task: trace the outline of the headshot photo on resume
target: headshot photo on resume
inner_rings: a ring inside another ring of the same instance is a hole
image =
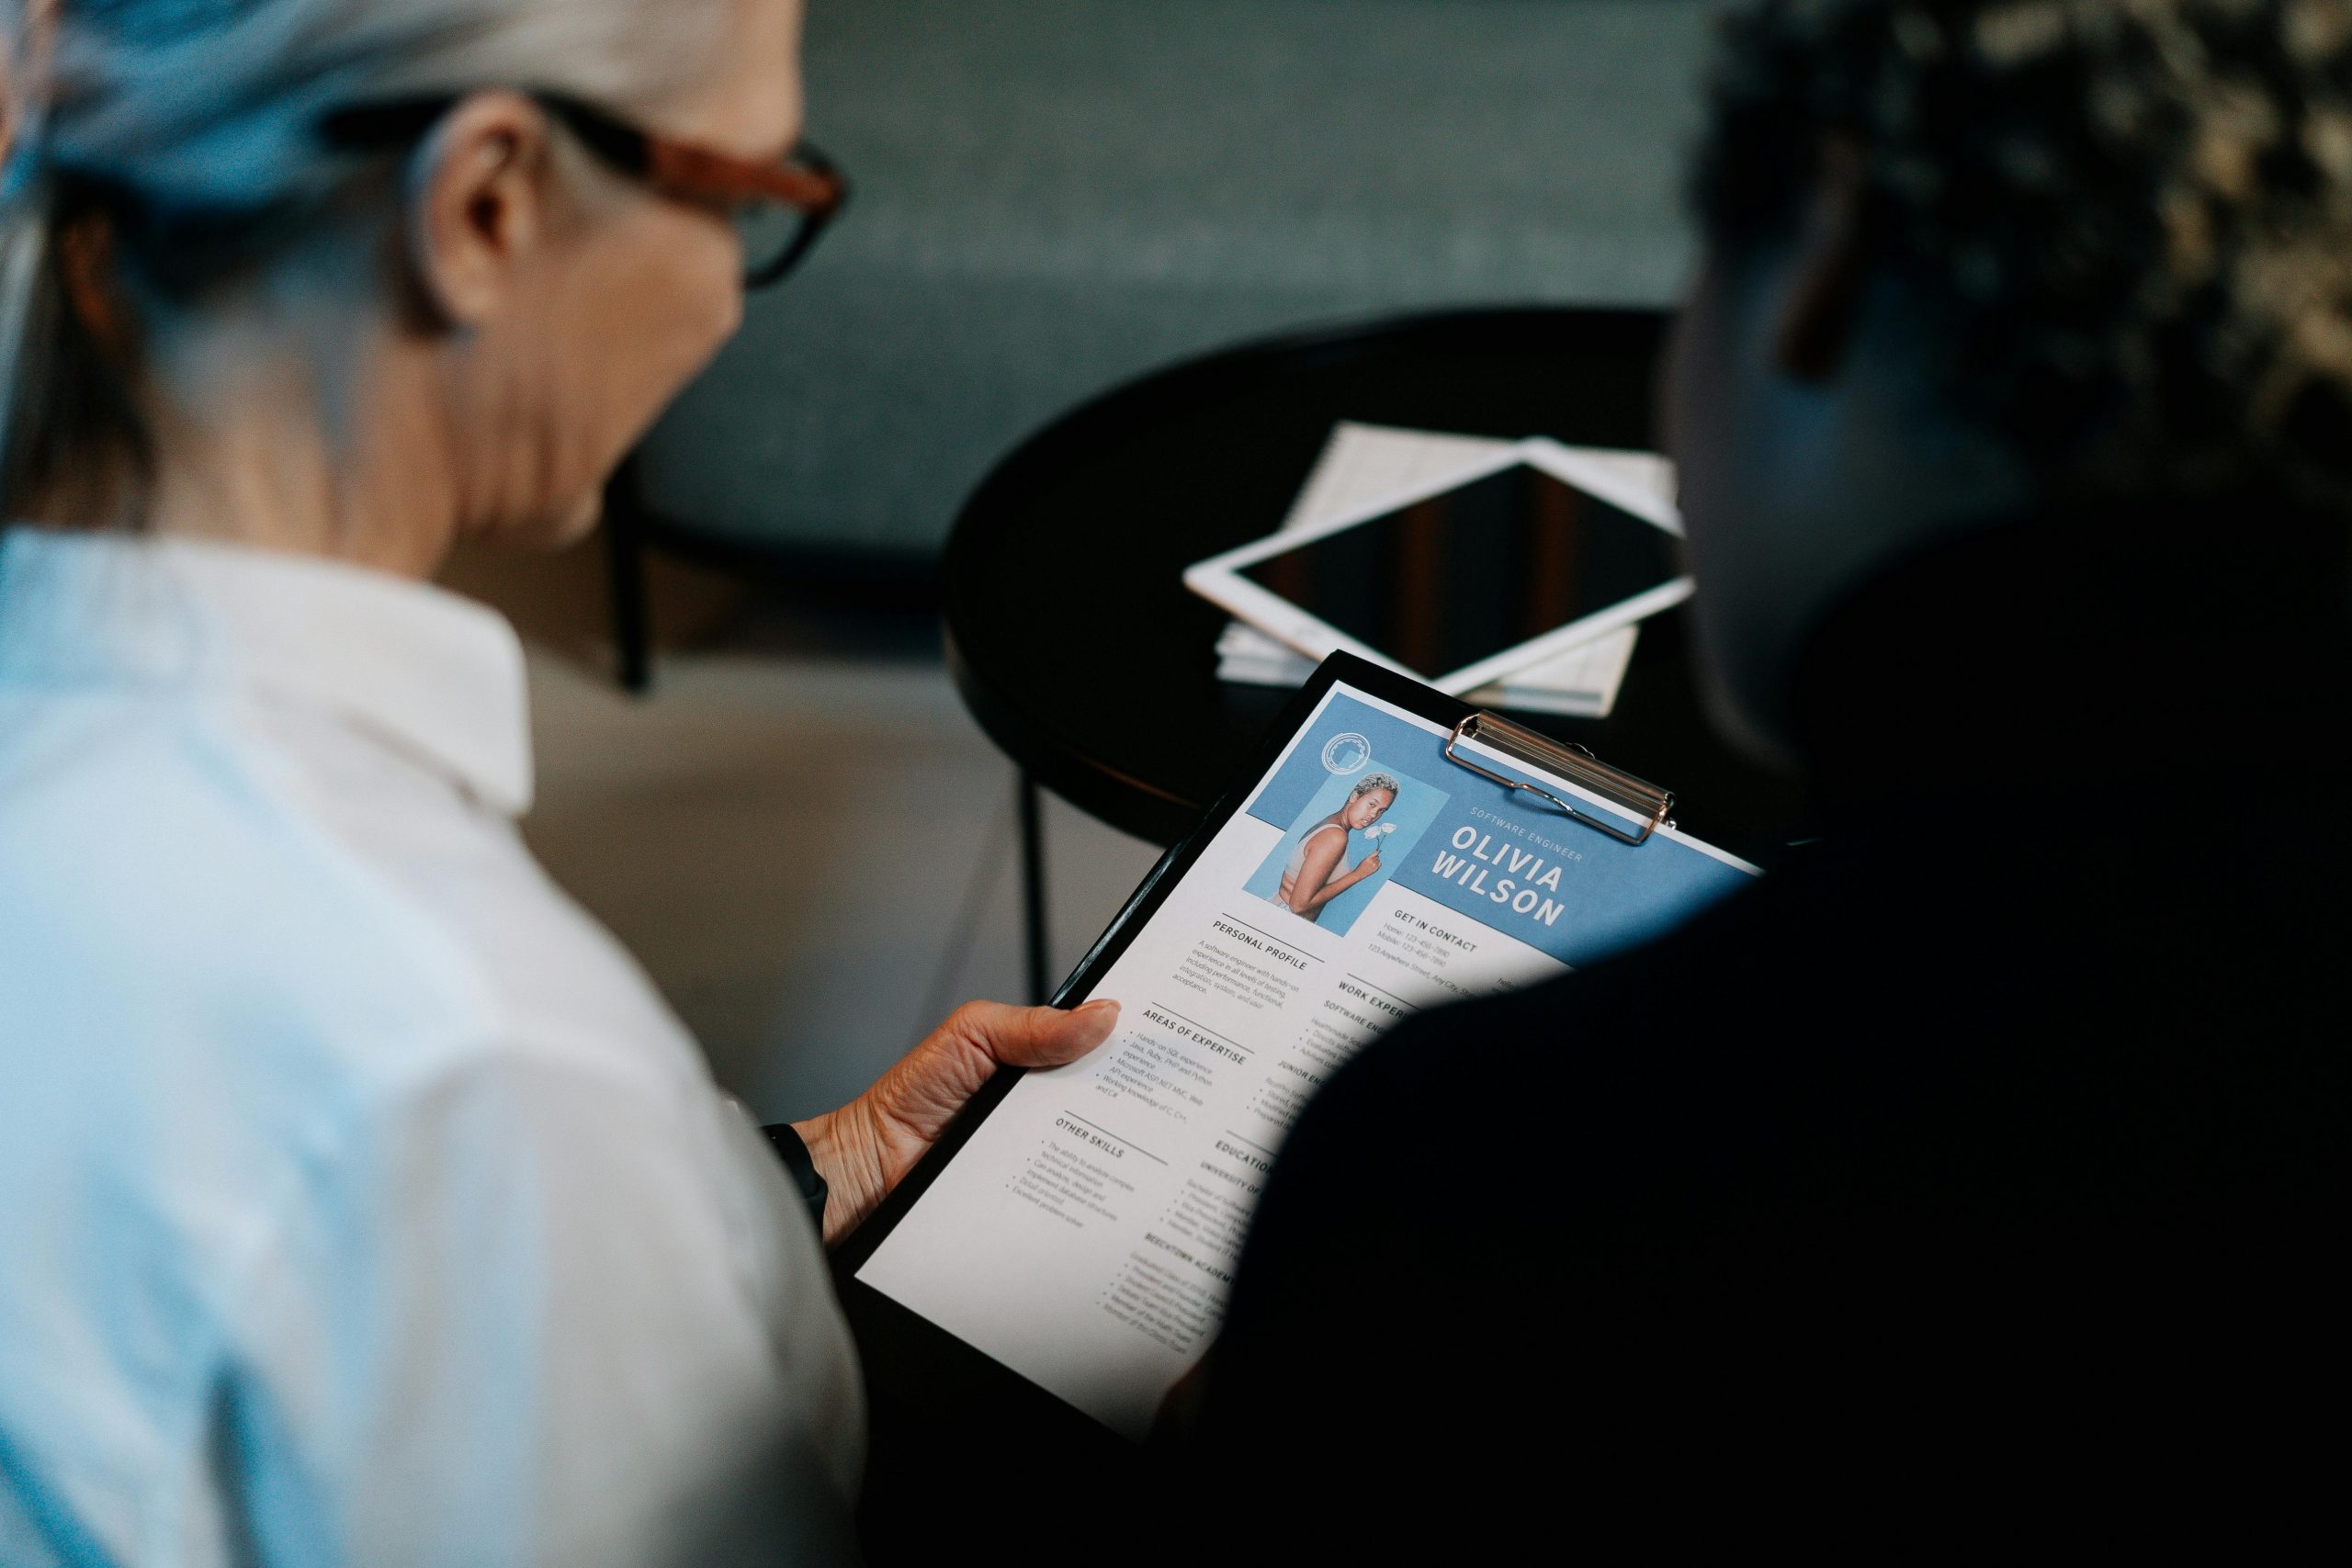
[[[1367,902],[1377,879],[1395,863],[1382,859],[1408,852],[1435,807],[1416,811],[1419,801],[1406,801],[1408,786],[1401,779],[1375,766],[1353,779],[1336,777],[1327,783],[1248,884],[1248,890],[1295,916],[1343,934]],[[1365,895],[1336,909],[1332,906],[1344,896],[1360,890]]]

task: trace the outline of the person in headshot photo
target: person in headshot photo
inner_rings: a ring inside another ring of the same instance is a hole
[[[1354,783],[1344,804],[1308,829],[1294,847],[1272,900],[1302,919],[1317,921],[1329,902],[1380,872],[1381,859],[1377,847],[1351,867],[1345,863],[1350,833],[1370,831],[1395,803],[1402,785],[1388,773],[1374,772]]]

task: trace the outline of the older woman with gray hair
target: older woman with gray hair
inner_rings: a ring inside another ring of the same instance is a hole
[[[842,198],[840,177],[798,144],[797,0],[92,0],[15,10],[0,245],[0,1562],[707,1562],[846,1556],[863,1437],[859,1384],[819,1244],[854,1227],[1000,1064],[1055,1065],[1091,1048],[1116,1011],[966,1007],[852,1106],[797,1125],[772,1154],[626,953],[546,881],[514,830],[532,791],[521,651],[504,621],[423,581],[460,539],[556,547],[584,532],[616,459],[738,322],[743,288],[788,268]]]

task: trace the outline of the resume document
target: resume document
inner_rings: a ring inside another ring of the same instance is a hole
[[[1213,1340],[1256,1200],[1291,1124],[1318,1088],[1366,1041],[1428,1008],[1538,983],[1652,936],[1742,884],[1754,868],[1668,828],[1629,846],[1446,759],[1446,728],[1340,683],[1091,990],[1124,1004],[1119,1032],[1083,1061],[1024,1077],[977,1130],[861,1269],[857,1278],[1114,1428],[1141,1438],[1165,1394]],[[1606,814],[1608,803],[1469,742],[1460,746],[1485,766]],[[1575,1019],[1562,1017],[1562,1036],[1573,1049]]]

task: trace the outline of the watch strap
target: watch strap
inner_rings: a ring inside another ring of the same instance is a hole
[[[820,1236],[823,1233],[824,1214],[829,1190],[826,1180],[817,1169],[804,1140],[790,1123],[776,1123],[763,1126],[761,1130],[803,1200]]]

